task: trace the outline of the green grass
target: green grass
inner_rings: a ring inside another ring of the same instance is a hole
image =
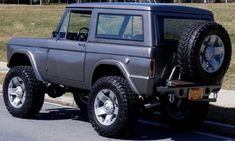
[[[6,42],[4,41],[0,41],[0,60],[1,60],[5,61],[6,55],[6,48],[5,45],[6,47]]]
[[[0,85],[3,84],[4,79],[6,74],[5,73],[1,73],[0,71]]]
[[[0,61],[6,61],[6,44],[9,39],[14,36],[40,37],[47,37],[51,36],[51,33],[55,28],[60,18],[63,13],[65,5],[52,5],[36,6],[14,5],[0,5]],[[214,13],[215,19],[218,23],[222,24],[228,31],[230,35],[231,40],[233,44],[233,47],[235,47],[235,4],[228,3],[230,4],[185,4],[185,5],[202,8],[210,10]],[[235,52],[233,55],[231,65],[224,79],[223,88],[230,89],[235,89]]]
[[[215,21],[216,21],[224,26],[228,31],[229,32],[232,43],[235,45],[235,14],[235,3],[231,3],[227,4],[193,4],[188,6],[192,6],[207,9],[213,12],[214,14]]]
[[[5,62],[6,58],[5,54],[6,48],[6,44],[9,39],[14,36],[40,37],[47,37],[51,36],[51,33],[55,28],[61,16],[62,16],[65,5],[42,6],[31,6],[19,5],[21,6],[15,5],[0,5],[0,56],[0,60]]]

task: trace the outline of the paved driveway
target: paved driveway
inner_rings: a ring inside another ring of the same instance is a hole
[[[115,140],[113,139],[105,138],[98,135],[93,129],[87,119],[86,115],[79,112],[76,108],[66,107],[60,105],[56,105],[51,103],[45,103],[41,112],[33,119],[21,119],[12,117],[6,110],[2,100],[2,96],[0,96],[0,141],[84,141],[96,141]],[[202,132],[190,131],[178,131],[167,127],[163,125],[156,122],[151,122],[145,119],[141,119],[143,120],[139,120],[138,124],[132,135],[122,140],[188,140],[192,141],[207,140],[213,141],[232,140],[231,138],[214,135]]]

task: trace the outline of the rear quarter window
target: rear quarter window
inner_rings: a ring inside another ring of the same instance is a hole
[[[193,19],[187,18],[189,19],[179,18],[174,18],[160,17],[158,18],[159,24],[160,37],[161,41],[178,41],[181,37],[186,29],[190,27],[195,24],[205,21],[207,20],[203,19]]]
[[[100,14],[98,16],[98,20],[96,32],[96,38],[112,39],[121,40],[141,41],[144,41],[143,26],[143,20],[142,16],[128,15]]]

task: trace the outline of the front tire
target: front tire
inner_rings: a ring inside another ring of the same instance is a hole
[[[34,72],[31,66],[18,66],[11,69],[6,76],[5,79],[3,86],[3,96],[6,108],[12,116],[22,118],[29,118],[35,116],[40,110],[43,104],[44,100],[44,87],[43,83],[37,80],[34,74]]]
[[[138,98],[133,92],[130,87],[128,83],[124,78],[117,76],[108,76],[100,79],[94,84],[90,94],[89,101],[88,113],[90,121],[93,127],[98,133],[99,135],[109,137],[120,137],[125,135],[129,133],[135,124],[137,120],[138,110],[139,110],[137,102]]]

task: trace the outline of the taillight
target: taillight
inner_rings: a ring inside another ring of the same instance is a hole
[[[150,78],[154,78],[155,76],[155,66],[156,68],[155,64],[156,66],[155,61],[154,59],[151,59],[149,67],[149,74]]]

